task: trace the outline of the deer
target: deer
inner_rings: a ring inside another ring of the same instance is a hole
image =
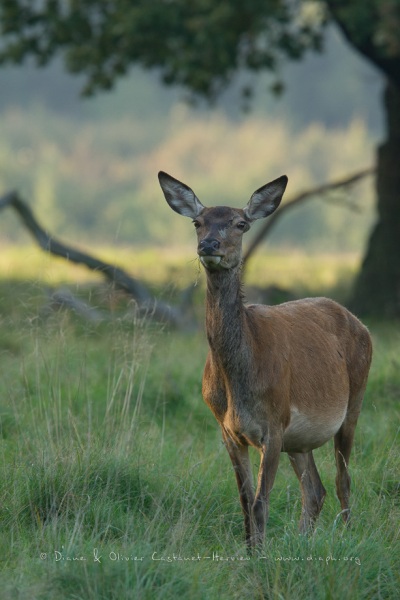
[[[313,451],[333,438],[336,467],[336,490],[344,523],[349,524],[350,477],[348,468],[357,422],[361,409],[372,357],[372,342],[367,328],[345,307],[328,298],[316,297],[290,301],[277,305],[245,304],[241,281],[243,236],[255,221],[269,216],[278,208],[289,178],[282,176],[257,189],[243,210],[224,206],[205,207],[190,187],[160,170],[158,177],[167,204],[180,215],[191,218],[197,233],[197,253],[206,273],[206,306],[205,325],[209,348],[202,380],[202,396],[221,427],[222,437],[234,469],[244,521],[245,539],[250,554],[263,545],[269,513],[270,497],[282,452],[286,452],[300,484],[302,505],[299,529],[304,534],[313,530],[327,494],[314,461]],[[254,487],[248,447],[253,447],[261,454],[257,482]]]

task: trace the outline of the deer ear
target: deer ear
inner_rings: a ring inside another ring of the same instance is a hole
[[[279,205],[286,187],[288,180],[287,176],[284,175],[263,186],[254,192],[244,210],[245,215],[248,220],[251,221],[266,217],[274,212]]]
[[[167,202],[172,209],[183,216],[191,217],[193,220],[197,217],[204,208],[204,207],[198,199],[191,188],[161,170],[158,175],[160,184]]]

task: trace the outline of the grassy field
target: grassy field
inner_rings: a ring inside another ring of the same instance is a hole
[[[315,533],[307,538],[297,533],[301,502],[298,484],[284,454],[271,498],[271,513],[263,555],[248,559],[243,541],[243,524],[233,472],[214,418],[201,399],[201,373],[207,349],[203,331],[187,333],[171,332],[118,307],[110,320],[97,324],[88,323],[67,312],[44,313],[45,287],[63,280],[81,280],[85,295],[98,303],[104,296],[92,281],[89,289],[75,270],[60,278],[53,263],[30,262],[30,282],[19,282],[14,275],[23,271],[15,256],[0,263],[4,280],[0,284],[0,438],[1,460],[0,517],[1,599],[15,599],[193,599],[395,599],[400,595],[399,468],[400,331],[398,323],[368,323],[374,339],[374,361],[351,461],[353,526],[345,531],[338,516],[339,504],[333,489],[335,475],[332,443],[314,453],[328,495]],[[289,261],[267,260],[264,285],[270,275],[280,286],[295,279],[299,290],[343,293],[343,286],[336,283],[338,274],[346,282],[355,268],[354,259],[313,262],[309,259]],[[175,273],[180,284],[195,279],[197,267],[189,262],[180,276],[180,263],[171,259],[169,278]],[[255,283],[255,265],[248,270],[249,283]],[[147,272],[144,259],[137,268]],[[163,272],[156,264],[152,273]],[[252,455],[255,467],[259,457]]]

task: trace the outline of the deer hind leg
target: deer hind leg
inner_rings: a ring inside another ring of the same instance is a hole
[[[348,470],[348,466],[353,443],[357,419],[351,419],[347,417],[334,438],[335,457],[337,470],[336,481],[336,488],[337,494],[342,510],[342,517],[345,523],[349,522],[350,516],[350,511],[349,504],[351,479]]]
[[[353,356],[349,371],[350,392],[347,413],[344,422],[334,437],[335,457],[337,470],[336,481],[336,489],[342,510],[342,516],[345,523],[348,523],[350,519],[350,510],[349,506],[350,488],[351,479],[348,471],[348,467],[358,418],[360,413],[367,382],[372,356],[372,344],[370,336],[366,329],[358,331],[358,342],[357,351]]]
[[[315,464],[312,451],[305,453],[288,453],[291,464],[300,483],[302,495],[302,512],[299,527],[301,533],[305,533],[314,527],[315,522],[322,508],[326,494],[326,491],[322,483]]]
[[[336,478],[336,488],[337,494],[342,510],[342,517],[345,523],[349,523],[350,517],[350,509],[349,504],[351,479],[349,473],[348,468],[358,417],[360,413],[365,387],[365,383],[360,390],[350,398],[348,411],[341,427],[334,437],[334,444],[337,473]]]
[[[239,494],[240,501],[244,517],[246,543],[249,548],[251,547],[253,536],[252,509],[254,501],[254,492],[251,465],[249,458],[248,446],[236,444],[222,429],[223,439],[232,463],[236,478]]]

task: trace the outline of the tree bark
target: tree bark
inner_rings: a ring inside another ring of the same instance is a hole
[[[357,314],[387,317],[400,317],[400,311],[400,88],[389,82],[386,87],[384,95],[384,105],[386,110],[388,138],[378,149],[377,156],[377,177],[376,181],[378,202],[377,201],[378,219],[370,237],[366,254],[354,288],[350,306]]]

